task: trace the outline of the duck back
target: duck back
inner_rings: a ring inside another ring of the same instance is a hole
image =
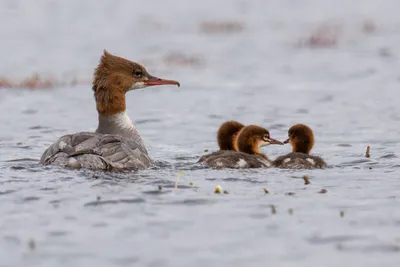
[[[95,133],[89,132],[81,132],[75,134],[65,135],[60,138],[44,152],[40,160],[41,164],[46,165],[50,164],[74,168],[83,168],[101,170],[110,170],[129,169],[134,170],[145,169],[151,165],[151,160],[143,143],[139,137],[128,138],[117,135]]]

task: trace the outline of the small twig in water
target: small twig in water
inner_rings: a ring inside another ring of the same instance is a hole
[[[181,170],[178,171],[178,176],[176,180],[174,189],[177,190],[178,188],[178,184],[181,177],[181,174],[184,172]]]
[[[265,194],[269,194],[269,192],[267,188],[264,188],[264,192]]]
[[[270,205],[271,209],[271,213],[274,214],[276,214],[276,207],[274,205]]]
[[[303,176],[303,178],[306,186],[307,185],[311,183],[309,180],[308,176]]]
[[[366,149],[365,156],[366,158],[370,158],[370,146],[368,145]]]
[[[34,239],[30,239],[28,242],[28,246],[31,251],[35,250],[36,246],[35,240]]]

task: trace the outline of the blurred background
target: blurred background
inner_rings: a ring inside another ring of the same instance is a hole
[[[247,78],[256,83],[252,78],[263,72],[266,80],[272,80],[274,75],[292,74],[285,79],[295,79],[303,72],[314,73],[310,79],[318,80],[320,75],[328,75],[332,68],[329,55],[335,50],[336,59],[356,74],[368,60],[379,55],[386,59],[382,64],[396,57],[398,50],[391,45],[398,43],[400,23],[396,11],[399,4],[394,0],[377,1],[373,0],[336,1],[328,0],[243,1],[239,0],[199,1],[191,2],[174,0],[168,1],[104,1],[88,0],[84,1],[18,0],[1,0],[1,44],[2,58],[0,66],[0,74],[4,83],[19,84],[24,80],[36,74],[55,85],[71,82],[91,82],[92,69],[96,66],[103,49],[145,64],[147,68],[161,72],[179,71],[178,76],[188,85],[191,81],[186,81],[184,73],[195,72],[199,78],[206,75],[208,79],[220,76],[223,68],[232,68],[229,74],[222,78],[229,78],[229,83],[241,82]],[[325,52],[313,52],[309,49],[324,49]],[[311,66],[305,63],[306,59],[315,63]],[[355,56],[350,59],[349,54]]]

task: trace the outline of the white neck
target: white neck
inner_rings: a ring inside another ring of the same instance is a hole
[[[133,124],[126,111],[110,115],[107,115],[99,113],[99,120],[98,127],[96,131],[97,133],[108,134],[114,134],[129,138],[134,137],[138,138],[139,134]]]

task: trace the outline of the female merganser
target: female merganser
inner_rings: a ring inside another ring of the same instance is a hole
[[[41,157],[40,163],[46,165],[51,164],[65,166],[75,168],[83,168],[104,170],[131,169],[135,170],[147,168],[151,165],[151,160],[139,134],[135,128],[126,111],[125,93],[129,91],[151,86],[167,84],[181,86],[177,81],[160,79],[150,75],[143,66],[120,57],[114,56],[105,50],[98,66],[95,70],[92,88],[94,92],[98,114],[98,127],[95,133],[91,132],[81,132],[63,136],[55,143],[48,148]]]
[[[278,157],[273,163],[274,167],[296,169],[305,168],[309,169],[314,168],[324,168],[328,166],[323,159],[317,156],[309,155],[310,152],[313,147],[314,143],[314,138],[313,131],[307,126],[303,124],[298,124],[291,127],[288,131],[288,139],[283,143],[290,143],[292,146],[292,152],[288,154]]]
[[[271,167],[272,162],[266,155],[260,152],[260,147],[272,144],[279,144],[283,145],[283,143],[271,138],[267,129],[254,125],[250,125],[242,128],[238,133],[236,141],[236,146],[239,151],[229,150],[223,150],[201,158],[199,162],[207,166],[215,168],[250,168]]]

